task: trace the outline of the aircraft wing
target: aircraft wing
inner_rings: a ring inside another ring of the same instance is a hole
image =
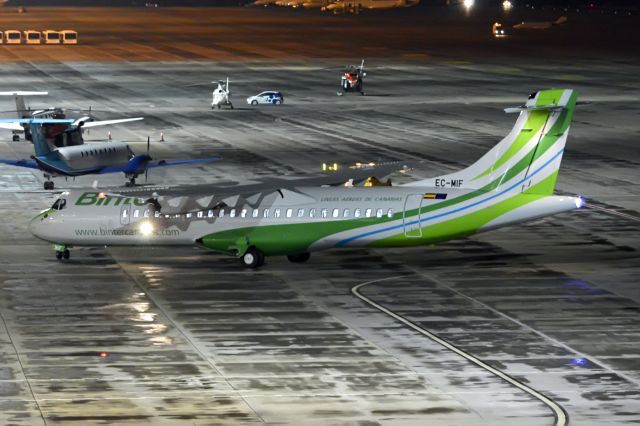
[[[33,161],[25,160],[16,160],[0,159],[0,164],[4,164],[21,167],[36,169],[40,169],[37,163]]]
[[[158,162],[146,162],[150,157],[142,155],[132,158],[126,165],[106,167],[98,171],[99,174],[119,173],[138,174],[144,173],[145,169],[151,169],[161,167],[167,167],[191,165],[204,164],[220,160],[220,157],[211,157],[199,159],[185,160],[178,160],[168,161],[162,160]]]
[[[36,124],[70,124],[75,121],[72,119],[63,119],[41,118],[11,118],[7,119],[0,119],[0,123],[8,123],[29,124],[33,123]]]
[[[167,167],[187,165],[191,165],[204,164],[220,160],[220,157],[209,157],[201,159],[181,160],[177,160],[169,161],[162,160],[156,163],[148,163],[146,166],[147,169],[162,167]]]
[[[128,122],[139,121],[145,119],[142,117],[134,117],[136,118],[116,119],[112,120],[94,121],[87,121],[82,123],[82,127],[83,129],[96,127],[101,126],[110,125]],[[80,124],[75,122],[72,124]]]
[[[0,92],[0,96],[31,96],[48,95],[48,92],[38,91],[3,91],[5,92]]]
[[[0,129],[10,130],[15,131],[24,131],[24,129],[22,125],[19,124],[21,123],[15,122],[0,122]]]
[[[416,165],[419,161],[410,162],[392,162],[380,164],[374,167],[358,168],[346,168],[341,171],[325,173],[310,177],[288,178],[276,178],[264,179],[254,184],[220,186],[215,184],[205,184],[170,187],[171,186],[149,186],[129,188],[118,188],[106,189],[105,192],[120,195],[147,198],[157,195],[164,196],[203,196],[215,194],[215,196],[248,195],[264,192],[307,186],[328,186],[343,185],[351,179],[355,182],[361,182],[373,176],[380,178]]]

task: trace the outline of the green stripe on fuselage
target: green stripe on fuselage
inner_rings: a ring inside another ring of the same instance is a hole
[[[484,225],[515,209],[535,201],[544,197],[545,195],[535,193],[533,194],[519,194],[500,202],[496,203],[477,211],[442,222],[422,227],[422,237],[405,237],[404,232],[371,243],[367,246],[374,248],[415,246],[433,244],[453,239],[462,238],[475,234]],[[557,171],[535,186],[546,186],[548,180],[555,181],[557,176]]]

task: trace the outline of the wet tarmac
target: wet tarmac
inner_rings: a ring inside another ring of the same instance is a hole
[[[427,336],[421,329],[555,402],[576,426],[640,423],[640,266],[638,113],[640,81],[635,63],[610,65],[606,60],[519,61],[506,67],[497,59],[468,58],[428,60],[391,57],[368,63],[367,96],[335,96],[343,59],[226,62],[190,61],[106,63],[90,62],[13,62],[0,67],[2,89],[50,90],[47,100],[31,99],[33,105],[91,106],[103,119],[120,115],[146,115],[146,121],[111,129],[113,139],[130,141],[135,150],[144,150],[149,135],[154,158],[182,158],[220,154],[225,160],[208,166],[149,174],[149,183],[243,182],[275,175],[300,175],[319,169],[321,163],[426,158],[431,168],[392,178],[397,182],[440,173],[471,163],[509,131],[515,117],[502,113],[503,107],[519,105],[531,91],[545,87],[573,87],[587,103],[577,110],[559,177],[558,191],[586,196],[588,209],[433,247],[397,250],[349,250],[314,254],[308,264],[296,265],[271,257],[261,271],[244,271],[235,260],[192,248],[76,248],[68,262],[55,261],[51,247],[27,234],[27,221],[54,199],[41,191],[43,177],[36,171],[0,167],[0,424],[273,424],[542,425],[561,424],[548,404]],[[235,110],[210,110],[210,81],[231,76]],[[252,108],[244,103],[245,97],[269,88],[283,91],[284,106]],[[0,156],[18,159],[30,156],[30,144],[10,142],[9,133],[0,144]],[[352,294],[357,285],[361,294],[404,320],[406,324]],[[55,183],[60,188],[93,184],[92,177]],[[99,185],[121,185],[122,175],[100,178]],[[107,129],[89,131],[88,140],[105,140]]]

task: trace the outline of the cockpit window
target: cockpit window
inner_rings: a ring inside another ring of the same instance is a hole
[[[60,198],[61,199],[57,199],[52,206],[51,209],[56,210],[61,210],[65,208],[66,206],[66,199]]]

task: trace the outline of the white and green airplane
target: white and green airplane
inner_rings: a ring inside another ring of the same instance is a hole
[[[291,262],[305,262],[311,252],[337,248],[364,247],[375,248],[429,245],[580,208],[585,201],[580,197],[553,195],[557,177],[577,97],[573,90],[544,90],[532,94],[523,106],[504,110],[520,113],[516,123],[507,136],[476,162],[464,170],[399,186],[308,186],[313,179],[288,181],[276,180],[263,184],[226,188],[209,188],[205,191],[151,197],[100,193],[94,190],[64,192],[50,208],[42,212],[31,221],[29,229],[37,238],[54,243],[57,258],[68,258],[70,246],[111,246],[196,245],[238,257],[244,265],[254,268],[263,265],[265,256],[286,255]],[[354,174],[371,173],[365,169]]]

